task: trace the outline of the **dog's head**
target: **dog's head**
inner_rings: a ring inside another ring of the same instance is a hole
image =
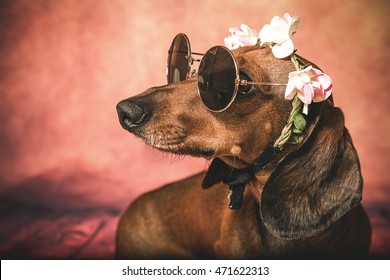
[[[240,88],[237,97],[229,108],[222,112],[211,112],[204,105],[199,97],[196,78],[191,78],[185,81],[151,88],[136,96],[122,101],[116,106],[122,127],[141,138],[148,144],[162,151],[199,157],[223,159],[213,164],[207,173],[204,184],[209,186],[218,182],[230,171],[229,167],[242,168],[248,165],[271,144],[278,138],[291,112],[291,101],[284,99],[284,87],[248,85]],[[301,139],[300,144],[285,149],[283,156],[272,171],[262,191],[260,210],[263,221],[269,230],[276,235],[286,238],[304,238],[326,229],[361,200],[362,180],[358,158],[350,137],[344,125],[343,114],[327,99],[325,102],[311,104],[307,120],[307,128]],[[278,59],[273,56],[269,48],[255,46],[239,48],[233,52],[242,76],[250,80],[277,83],[286,83],[290,72],[296,69],[289,59]]]
[[[149,89],[137,96],[122,101],[116,106],[122,127],[140,137],[148,144],[165,152],[209,158],[221,157],[236,167],[242,167],[251,163],[264,148],[277,138],[286,122],[291,109],[291,101],[285,100],[283,95],[284,87],[261,86],[251,85],[240,87],[237,97],[231,106],[227,110],[217,113],[209,111],[202,102],[199,96],[196,78],[191,78],[186,81]],[[289,60],[276,59],[268,49],[255,46],[235,50],[234,54],[237,60],[241,75],[254,81],[276,81],[280,83],[286,83],[288,79],[288,73],[295,69]]]

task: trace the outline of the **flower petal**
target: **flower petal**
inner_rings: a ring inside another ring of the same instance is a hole
[[[252,46],[257,44],[258,40],[258,35],[256,30],[252,29],[246,25],[245,24],[241,24],[241,29],[237,28],[229,28],[229,32],[231,33],[231,36],[225,38],[224,42],[226,47],[232,50],[233,49],[244,46]]]
[[[290,23],[289,36],[291,37],[293,35],[297,28],[300,22],[300,17],[296,16],[294,16],[293,18],[292,16]]]
[[[303,109],[302,113],[308,115],[308,104],[306,104],[304,103]]]
[[[313,101],[318,102],[320,102],[324,100],[325,94],[322,88],[318,88],[314,90],[314,94]]]
[[[283,21],[284,20],[279,20],[276,25],[275,23],[272,27],[272,42],[277,44],[281,44],[289,39],[290,39],[289,32],[289,24]]]
[[[253,37],[257,37],[258,35],[256,30],[252,29],[248,26],[244,24],[241,24],[241,29],[244,35],[242,36]]]
[[[294,51],[294,47],[293,43],[291,39],[289,39],[283,43],[279,45],[277,44],[272,47],[272,52],[276,58],[280,58],[279,59],[287,57],[293,53]]]
[[[290,13],[286,13],[281,17],[287,22],[291,22],[291,18],[292,19],[290,15],[288,14]]]
[[[230,37],[225,37],[224,42],[226,47],[231,50],[236,49],[239,47],[240,47],[239,42],[237,39],[237,37],[233,36],[228,36]]]
[[[302,90],[305,84],[302,80],[300,76],[301,75],[294,75],[293,78],[292,77],[295,86],[298,90]]]
[[[292,78],[289,78],[286,88],[285,93],[285,99],[290,100],[292,100],[295,95],[296,95],[297,91],[296,86],[295,88],[294,82]]]
[[[303,83],[308,84],[311,82],[311,79],[307,72],[303,72],[305,73],[301,73],[300,76],[300,77],[303,82]]]
[[[330,77],[324,73],[323,74],[317,77],[317,79],[325,89],[329,88],[332,84],[332,81]]]
[[[332,93],[332,89],[333,87],[331,78],[320,70],[315,68],[312,69],[313,73],[317,76],[314,79],[320,84],[319,89],[320,87],[319,91],[316,91],[313,100],[315,102],[320,102],[326,100]]]
[[[239,40],[241,44],[241,46],[252,46],[256,45],[257,41],[257,38],[255,37],[241,37]]]
[[[260,30],[259,34],[259,38],[262,44],[269,42],[272,42],[272,30],[270,25],[268,24],[267,24]]]
[[[306,85],[303,87],[304,99],[304,103],[309,104],[311,104],[314,94],[314,91],[312,86],[310,85]]]

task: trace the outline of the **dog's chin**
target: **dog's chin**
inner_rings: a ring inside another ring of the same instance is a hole
[[[186,156],[199,157],[207,159],[212,159],[215,155],[215,149],[203,147],[199,147],[189,142],[187,133],[185,133],[183,129],[174,126],[175,133],[172,133],[172,126],[169,130],[153,130],[153,131],[141,129],[139,130],[135,129],[130,132],[134,134],[146,142],[150,146],[160,151],[177,155],[182,155]]]
[[[215,154],[215,150],[211,149],[204,148],[200,149],[195,147],[186,147],[185,143],[168,144],[154,143],[153,145],[147,141],[146,142],[147,144],[163,152],[178,155],[190,156],[195,157],[199,157],[207,159],[211,159],[213,158]]]

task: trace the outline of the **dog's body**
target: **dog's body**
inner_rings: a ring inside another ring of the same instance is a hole
[[[238,211],[229,210],[227,206],[227,198],[228,192],[225,185],[219,184],[203,192],[200,185],[204,174],[199,174],[181,181],[165,186],[153,192],[143,195],[130,206],[122,218],[119,227],[117,238],[117,257],[129,259],[195,259],[199,258],[214,259],[295,258],[363,258],[367,255],[369,244],[369,229],[368,220],[363,209],[360,205],[354,208],[346,215],[325,231],[312,237],[305,239],[292,240],[279,238],[269,232],[262,222],[258,212],[258,205],[248,192],[245,196],[242,209]]]
[[[123,127],[142,138],[150,145],[163,151],[215,159],[206,174],[199,174],[143,195],[128,207],[120,222],[117,235],[117,257],[135,259],[194,258],[362,258],[368,254],[371,232],[368,218],[360,204],[362,185],[359,161],[348,132],[345,127],[342,112],[329,101],[311,105],[307,121],[308,125],[299,145],[287,145],[278,156],[256,175],[246,188],[241,210],[229,210],[227,206],[228,188],[220,182],[231,171],[231,167],[242,168],[248,165],[271,143],[277,138],[285,125],[291,109],[291,101],[284,100],[283,89],[267,87],[254,89],[250,94],[237,98],[228,110],[221,113],[210,112],[203,105],[198,95],[196,80],[191,80],[150,89],[138,96],[122,101],[118,106],[118,111]],[[234,51],[240,70],[255,81],[285,82],[288,75],[294,68],[290,61],[275,59],[267,48],[247,47]]]

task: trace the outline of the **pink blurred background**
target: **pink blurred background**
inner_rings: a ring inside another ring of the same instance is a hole
[[[390,256],[390,116],[390,93],[388,89],[390,56],[390,29],[388,18],[390,7],[388,0],[346,0],[342,1],[300,0],[296,1],[236,0],[210,1],[167,0],[163,1],[123,0],[97,1],[93,0],[35,1],[22,0],[6,1],[0,0],[0,221],[0,255],[4,258],[113,258],[115,229],[120,214],[131,201],[140,194],[207,168],[206,160],[189,158],[181,159],[165,155],[150,148],[120,127],[115,110],[117,101],[138,94],[149,87],[164,84],[167,50],[175,33],[184,32],[189,36],[193,51],[203,52],[212,46],[223,43],[229,27],[238,27],[242,22],[258,30],[274,16],[288,12],[301,17],[301,23],[293,39],[298,53],[316,63],[333,78],[335,104],[344,111],[346,122],[360,156],[365,184],[363,202],[369,213],[374,230],[371,254],[373,258]]]

